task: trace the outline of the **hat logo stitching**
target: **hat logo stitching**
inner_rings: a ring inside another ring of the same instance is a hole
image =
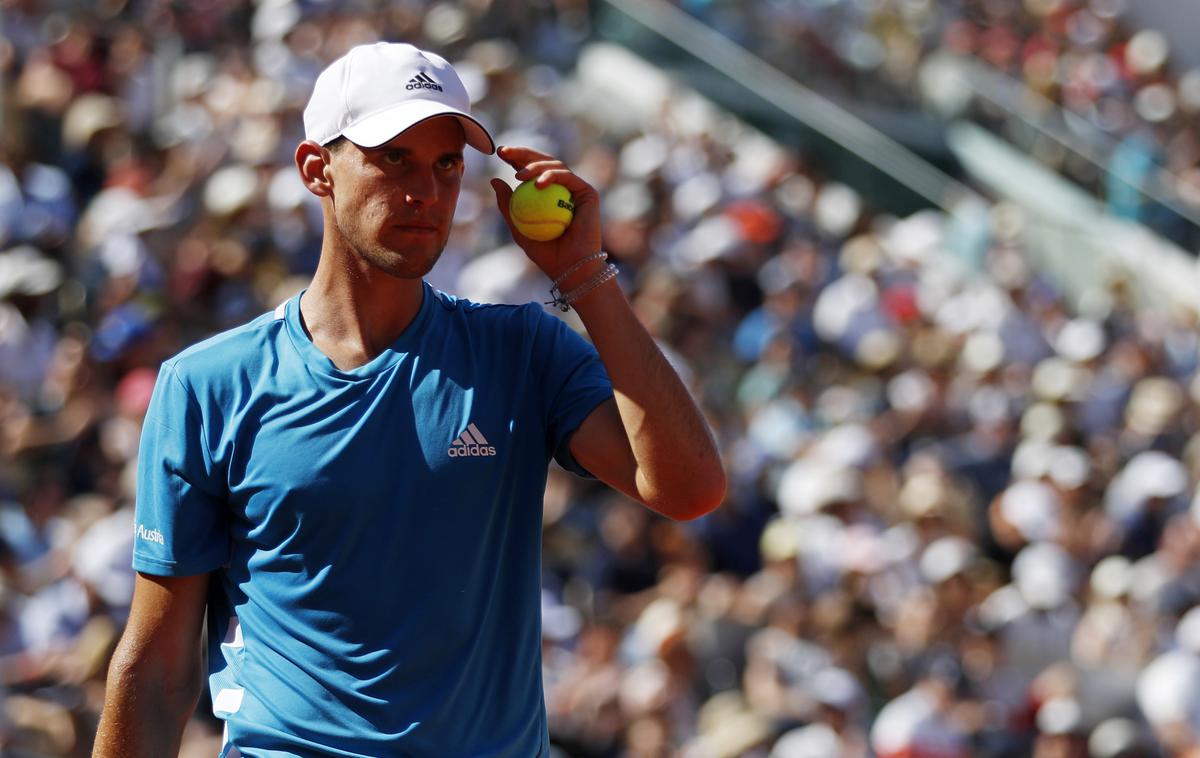
[[[426,89],[436,90],[442,93],[443,87],[425,73],[421,72],[408,81],[405,90]]]

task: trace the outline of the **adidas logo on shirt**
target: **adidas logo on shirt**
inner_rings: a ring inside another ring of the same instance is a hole
[[[496,456],[496,447],[491,446],[473,422],[453,441],[448,450],[448,455],[452,457],[479,457]]]
[[[422,71],[409,80],[405,90],[427,89],[439,91],[443,91],[443,87]]]

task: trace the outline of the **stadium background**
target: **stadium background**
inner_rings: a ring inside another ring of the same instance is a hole
[[[387,37],[437,49],[457,64],[498,142],[541,145],[564,157],[604,194],[606,244],[640,316],[669,352],[713,422],[732,481],[728,501],[716,514],[688,525],[665,522],[612,493],[554,470],[545,503],[544,666],[552,738],[561,756],[1200,756],[1200,510],[1200,435],[1195,253],[1200,210],[1198,22],[1183,4],[1113,0],[682,0],[677,3],[583,0],[421,2],[0,0],[0,755],[87,756],[103,696],[105,668],[128,606],[133,464],[140,424],[159,362],[185,345],[263,312],[305,284],[319,252],[319,215],[290,168],[303,105],[316,72],[352,44]],[[473,155],[451,242],[432,279],[438,287],[479,300],[545,300],[545,281],[507,240],[485,183],[501,164]],[[220,728],[203,700],[185,738],[185,756],[215,756]]]

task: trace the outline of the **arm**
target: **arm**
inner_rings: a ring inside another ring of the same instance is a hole
[[[615,399],[602,404],[585,419],[571,439],[571,452],[582,465],[606,483],[664,515],[677,519],[696,518],[713,510],[723,501],[727,480],[711,433],[692,397],[634,313],[615,280],[609,280],[574,304],[612,381]],[[514,238],[530,258],[552,279],[586,256],[601,249],[599,197],[595,189],[551,157],[526,148],[503,147],[499,156],[515,167],[518,180],[538,179],[539,186],[557,182],[571,191],[576,210],[573,222],[563,236],[550,242],[537,242],[526,238],[509,225]],[[560,287],[565,292],[588,280],[604,268],[604,262],[594,261],[575,272]],[[508,205],[511,189],[499,179],[492,181],[502,215],[508,220]]]
[[[200,666],[200,632],[205,606],[209,578],[207,574],[183,577],[160,577],[138,573],[128,622],[110,665],[103,710],[93,754],[94,758],[133,758],[176,755],[180,748],[183,729],[196,706],[202,681]]]

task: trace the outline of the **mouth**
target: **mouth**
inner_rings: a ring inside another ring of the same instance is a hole
[[[412,223],[398,224],[393,227],[401,232],[411,234],[437,234],[439,231],[438,226],[417,222]]]

